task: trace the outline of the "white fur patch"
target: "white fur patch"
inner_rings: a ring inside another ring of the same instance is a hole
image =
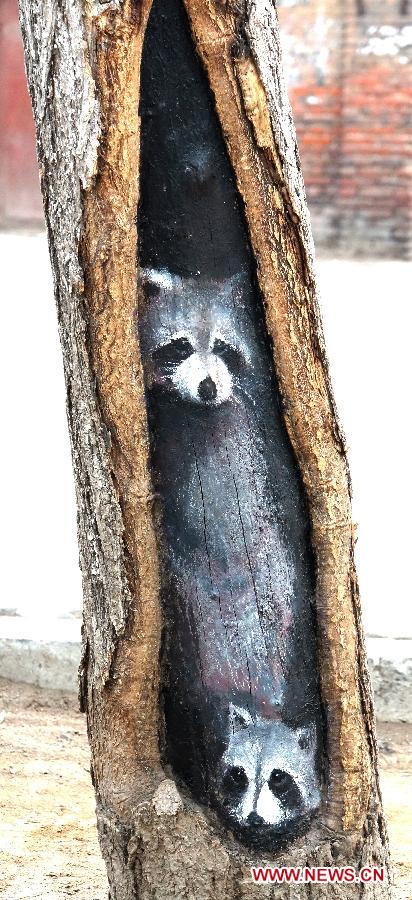
[[[161,290],[166,291],[170,291],[177,286],[176,285],[181,283],[179,276],[174,275],[166,269],[151,269],[149,268],[140,270],[140,279],[143,284],[151,284],[156,286]]]
[[[177,366],[172,377],[173,384],[183,398],[198,404],[206,403],[199,395],[199,387],[202,381],[209,377],[213,380],[216,387],[216,396],[214,400],[210,401],[210,405],[217,406],[229,399],[232,394],[232,377],[226,365],[221,359],[211,352],[196,352]]]
[[[285,817],[285,812],[278,798],[274,796],[267,783],[265,783],[262,787],[256,801],[256,811],[263,819],[265,823],[274,825],[275,824],[279,824]]]

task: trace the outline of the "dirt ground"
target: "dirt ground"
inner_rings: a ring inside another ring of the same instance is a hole
[[[107,890],[104,866],[100,856],[95,825],[94,801],[89,772],[89,758],[84,717],[76,711],[76,699],[73,695],[41,690],[31,686],[13,684],[0,679],[0,847],[1,851],[0,894],[6,900],[61,900],[66,897],[81,900],[106,900]],[[382,788],[390,832],[395,881],[394,899],[409,900],[412,896],[412,778],[412,725],[380,723],[379,730]]]

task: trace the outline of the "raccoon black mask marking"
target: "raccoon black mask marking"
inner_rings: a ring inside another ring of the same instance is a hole
[[[297,832],[319,805],[318,745],[319,713],[314,635],[311,605],[313,589],[305,508],[298,476],[280,412],[263,326],[257,314],[251,278],[242,273],[227,279],[184,278],[164,270],[143,269],[140,273],[139,335],[147,389],[154,483],[162,501],[163,600],[165,627],[163,662],[166,737],[165,760],[199,800],[212,806],[241,839],[264,846]]]

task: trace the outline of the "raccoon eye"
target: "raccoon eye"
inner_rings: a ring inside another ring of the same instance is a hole
[[[288,786],[291,779],[289,775],[284,772],[280,770],[274,769],[271,774],[268,783],[270,790],[274,793],[280,792],[284,788]]]
[[[224,361],[231,373],[236,375],[241,371],[244,366],[244,359],[241,351],[235,348],[218,338],[216,338],[214,342],[212,352]]]
[[[165,367],[172,366],[176,366],[191,356],[193,352],[193,348],[190,342],[185,336],[170,340],[171,341],[155,349],[152,354],[153,360],[161,366]]]
[[[223,781],[223,786],[226,792],[233,794],[243,792],[248,787],[248,779],[244,769],[242,767],[234,766],[226,771]]]
[[[268,783],[269,788],[273,794],[285,803],[296,808],[300,807],[302,799],[300,791],[294,779],[287,773],[282,770],[274,769],[271,774]]]

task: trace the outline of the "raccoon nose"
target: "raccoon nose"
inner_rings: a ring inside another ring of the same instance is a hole
[[[248,815],[247,820],[248,824],[252,825],[253,826],[258,826],[264,824],[264,819],[255,811],[253,811]]]
[[[215,400],[217,393],[217,389],[215,383],[211,377],[208,376],[200,382],[198,389],[198,394],[201,400],[208,402]]]

